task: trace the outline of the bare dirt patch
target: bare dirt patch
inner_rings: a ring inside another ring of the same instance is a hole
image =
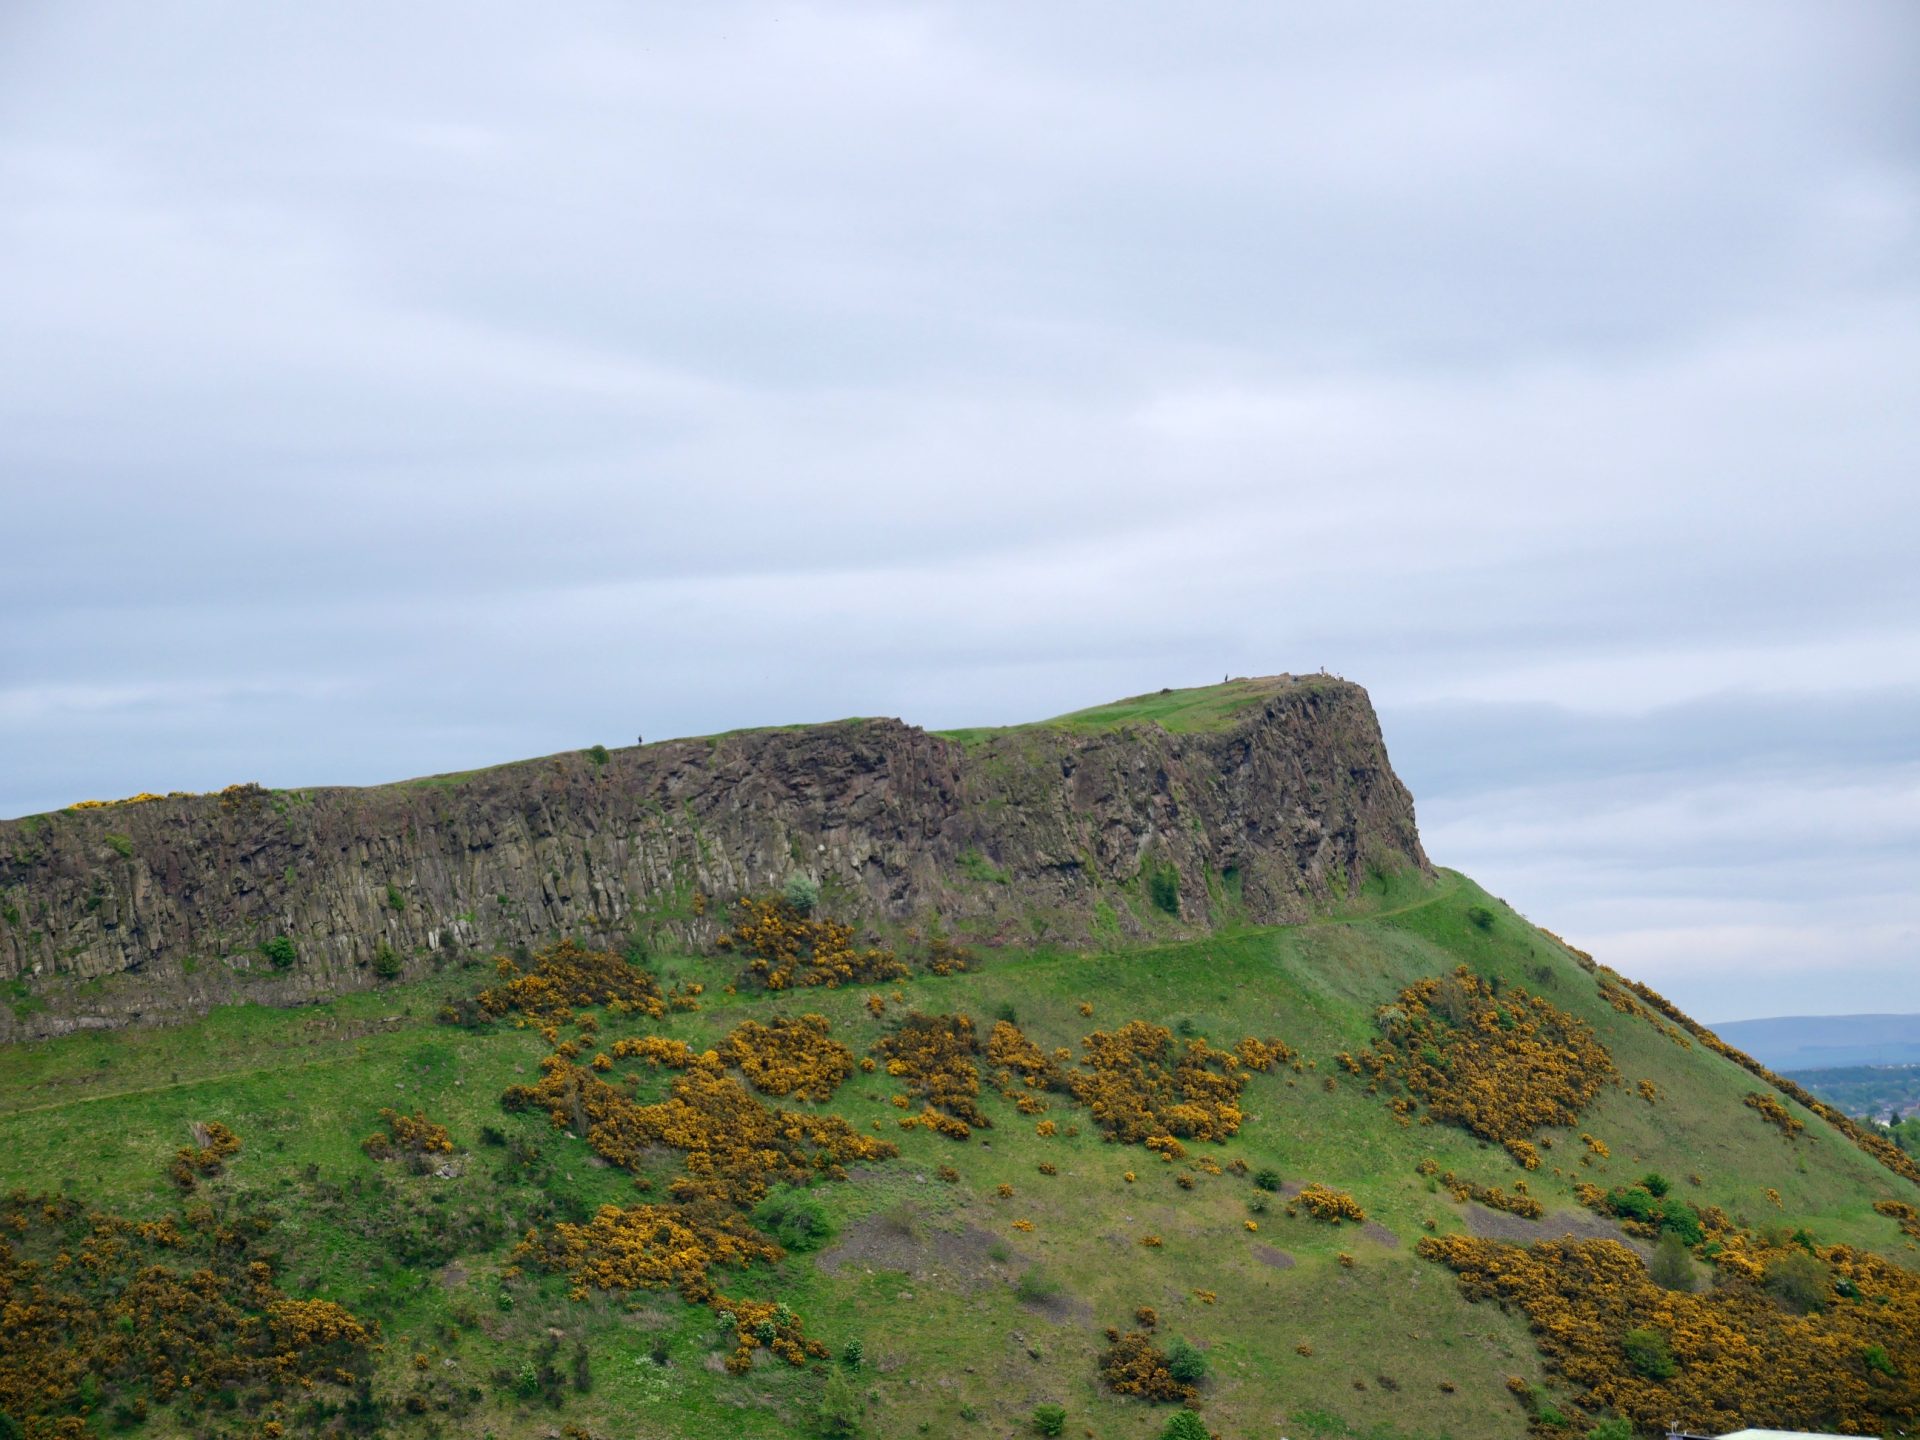
[[[1627,1245],[1646,1259],[1652,1256],[1652,1245],[1630,1235],[1615,1220],[1579,1211],[1556,1212],[1536,1221],[1469,1202],[1464,1208],[1463,1217],[1469,1232],[1476,1237],[1496,1239],[1518,1244],[1528,1244],[1542,1240],[1571,1239],[1575,1240],[1604,1239]]]
[[[1296,1263],[1295,1258],[1287,1252],[1263,1243],[1255,1243],[1252,1248],[1255,1258],[1268,1267],[1282,1270],[1292,1268]]]
[[[971,1223],[957,1230],[940,1229],[925,1221],[905,1225],[895,1216],[874,1214],[845,1229],[836,1243],[817,1254],[816,1263],[825,1273],[836,1274],[848,1267],[902,1272],[918,1281],[936,1281],[970,1292],[1005,1279],[1008,1265],[1020,1262],[999,1237]],[[1009,1255],[1005,1262],[994,1260],[995,1251]]]
[[[1090,1303],[1063,1290],[1042,1299],[1019,1299],[1020,1306],[1030,1313],[1059,1325],[1085,1325],[1091,1323],[1094,1312]]]
[[[1378,1243],[1391,1247],[1397,1247],[1400,1242],[1398,1236],[1388,1228],[1376,1221],[1366,1221],[1362,1228],[1362,1233],[1368,1238]]]

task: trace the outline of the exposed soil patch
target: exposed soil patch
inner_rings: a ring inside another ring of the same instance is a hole
[[[1376,1221],[1366,1221],[1362,1228],[1362,1233],[1368,1238],[1378,1243],[1396,1248],[1400,1243],[1397,1235],[1385,1226]]]
[[[1094,1314],[1092,1306],[1085,1300],[1062,1291],[1040,1300],[1019,1300],[1021,1307],[1030,1313],[1060,1325],[1090,1325]]]
[[[819,1253],[815,1261],[823,1271],[833,1275],[850,1266],[902,1272],[917,1280],[935,1281],[970,1292],[1004,1279],[1006,1264],[1018,1264],[1021,1257],[1011,1254],[1007,1262],[995,1262],[991,1252],[1007,1253],[1003,1239],[973,1224],[956,1231],[937,1229],[927,1222],[903,1226],[896,1217],[874,1214],[845,1229],[836,1243]]]
[[[1464,1208],[1463,1217],[1470,1234],[1480,1238],[1490,1238],[1520,1244],[1528,1244],[1542,1240],[1572,1239],[1577,1240],[1597,1239],[1612,1240],[1629,1246],[1646,1259],[1652,1256],[1653,1246],[1630,1235],[1615,1220],[1579,1211],[1556,1212],[1538,1221],[1491,1209],[1471,1201]]]
[[[1295,1258],[1287,1252],[1263,1243],[1255,1243],[1252,1248],[1254,1256],[1263,1264],[1276,1269],[1290,1269],[1296,1264]]]

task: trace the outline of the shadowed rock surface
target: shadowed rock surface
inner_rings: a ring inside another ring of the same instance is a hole
[[[1320,676],[1234,683],[1231,712],[1211,728],[1171,732],[1152,720],[1034,725],[947,739],[887,718],[755,731],[548,758],[379,787],[270,791],[256,787],[66,811],[0,824],[0,977],[12,1003],[0,1009],[0,1039],[178,1018],[236,999],[298,1005],[471,953],[540,944],[561,934],[614,944],[640,933],[662,943],[709,944],[735,897],[777,889],[795,873],[817,879],[828,912],[881,928],[937,923],[968,942],[1121,943],[1195,933],[1225,921],[1288,922],[1346,895],[1373,874],[1426,869],[1409,796],[1392,772],[1371,704],[1360,686]],[[1176,881],[1177,916],[1151,902],[1151,873]],[[294,945],[292,962],[276,968],[259,947],[283,935]]]

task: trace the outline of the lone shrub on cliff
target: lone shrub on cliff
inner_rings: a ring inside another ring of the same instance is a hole
[[[807,875],[795,874],[788,879],[783,890],[783,897],[789,905],[802,916],[810,916],[819,904],[820,888],[817,882]]]
[[[1153,904],[1167,915],[1177,917],[1180,911],[1179,880],[1178,872],[1170,866],[1161,866],[1150,871],[1147,885],[1149,897]]]

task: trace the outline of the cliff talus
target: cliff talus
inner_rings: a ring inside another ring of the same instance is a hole
[[[796,872],[816,878],[832,911],[877,925],[938,923],[975,942],[1122,940],[1201,929],[1227,919],[1273,922],[1299,918],[1377,872],[1425,867],[1408,794],[1393,775],[1366,692],[1342,681],[1286,678],[1244,683],[1209,727],[1170,731],[1149,719],[1103,725],[1038,725],[948,739],[887,719],[757,731],[590,754],[577,752],[455,776],[367,788],[267,791],[257,787],[75,810],[0,824],[0,979],[12,1004],[0,1007],[0,1039],[179,1017],[234,999],[297,1004],[470,953],[539,943],[563,933],[612,942],[639,932],[679,944],[708,942],[732,897],[777,888]],[[1177,917],[1148,899],[1154,874],[1177,881]],[[275,965],[260,947],[284,935],[294,949]]]

